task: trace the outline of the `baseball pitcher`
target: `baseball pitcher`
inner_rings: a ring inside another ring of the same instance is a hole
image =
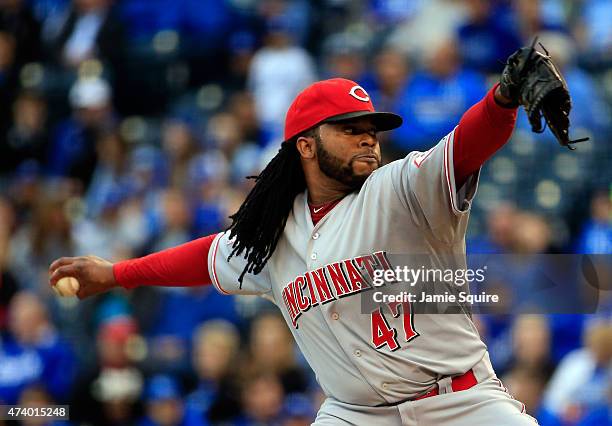
[[[326,396],[314,425],[531,425],[537,422],[524,411],[526,406],[509,395],[491,367],[487,350],[468,314],[412,314],[410,303],[397,303],[369,312],[362,312],[360,298],[375,270],[389,268],[387,253],[426,253],[442,270],[449,255],[465,258],[465,236],[469,213],[483,163],[508,141],[513,129],[519,104],[525,106],[536,131],[542,114],[562,145],[569,146],[567,114],[571,105],[565,84],[548,56],[531,47],[520,49],[509,58],[499,83],[463,115],[457,127],[426,152],[416,152],[382,167],[378,133],[399,127],[403,120],[395,114],[376,111],[367,92],[355,82],[340,78],[316,82],[298,95],[286,114],[285,139],[277,154],[256,178],[256,183],[226,231],[138,259],[112,263],[93,256],[57,259],[50,267],[50,285],[65,277],[75,277],[81,283],[77,294],[81,299],[120,286],[128,289],[143,285],[214,285],[221,294],[244,294],[264,296],[278,306]]]

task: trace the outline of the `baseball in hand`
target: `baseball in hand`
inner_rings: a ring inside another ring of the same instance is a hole
[[[80,287],[79,282],[76,278],[72,277],[66,277],[59,279],[55,286],[53,286],[53,290],[60,296],[65,297],[71,297],[76,295]]]

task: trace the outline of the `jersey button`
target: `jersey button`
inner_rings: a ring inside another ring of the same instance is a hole
[[[317,255],[314,251],[310,256],[311,261],[312,260],[316,260],[317,259]]]
[[[387,383],[383,383],[382,386],[382,388],[386,390],[388,388],[388,384]]]
[[[361,357],[361,351],[357,349],[357,350],[354,351],[354,355],[357,357]]]
[[[315,241],[316,240],[319,238],[320,234],[317,232],[315,234],[314,233],[312,237]]]
[[[337,312],[333,312],[331,316],[333,320],[338,320],[339,318],[339,314]]]

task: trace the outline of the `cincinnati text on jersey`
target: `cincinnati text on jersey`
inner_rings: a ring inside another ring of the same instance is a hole
[[[292,281],[285,285],[282,291],[282,295],[285,306],[291,318],[294,328],[298,328],[297,320],[303,313],[308,311],[311,307],[327,303],[334,300],[359,293],[370,288],[374,278],[374,271],[392,269],[385,251],[380,251],[375,253],[356,257],[331,263],[297,277]]]

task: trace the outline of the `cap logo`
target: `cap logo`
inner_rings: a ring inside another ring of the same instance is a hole
[[[363,102],[369,102],[370,98],[368,94],[361,86],[357,85],[353,86],[349,92],[349,94],[358,100],[362,101]],[[363,93],[362,94],[358,94],[357,92],[358,90]]]

